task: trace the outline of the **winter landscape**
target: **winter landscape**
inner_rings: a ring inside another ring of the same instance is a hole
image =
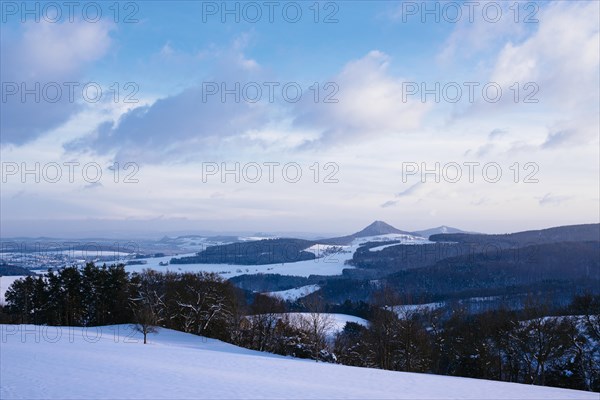
[[[385,0],[329,1],[166,1],[0,1],[0,399],[600,399],[600,2],[595,0],[437,1]]]
[[[337,399],[343,398],[392,399],[477,399],[493,397],[499,399],[533,399],[550,398],[573,399],[597,399],[597,394],[552,388],[419,374],[403,373],[343,366],[289,358],[248,350],[215,340],[162,328],[146,347],[139,344],[142,338],[126,325],[100,327],[93,329],[71,328],[66,327],[45,329],[30,325],[12,326],[2,325],[3,340],[2,363],[14,366],[3,371],[2,398],[53,399],[78,398],[112,399],[121,398],[163,398],[194,399],[198,398]]]

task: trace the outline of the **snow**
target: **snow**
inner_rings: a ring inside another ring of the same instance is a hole
[[[172,256],[138,259],[134,261],[145,261],[144,264],[125,266],[126,271],[131,273],[138,272],[148,269],[164,272],[168,271],[181,273],[186,272],[209,272],[216,273],[226,279],[246,274],[278,274],[292,276],[308,277],[312,275],[331,276],[341,275],[344,269],[355,268],[344,263],[350,259],[358,246],[344,246],[341,252],[328,254],[323,257],[310,260],[278,264],[256,265],[214,264],[178,264],[160,265],[160,263],[168,264],[172,258],[177,257],[195,256],[197,253],[189,253]],[[14,277],[2,277],[0,288],[0,302],[2,301],[5,292],[12,282],[8,279]],[[129,260],[119,260],[115,262],[126,262]]]
[[[414,244],[424,244],[433,243],[427,239],[419,236],[415,236],[406,234],[383,234],[385,235],[370,236],[364,237],[360,237],[353,240],[352,245],[360,245],[369,242],[397,241],[401,243],[396,243],[393,245],[403,244],[407,245]]]
[[[310,275],[331,276],[341,275],[344,269],[351,269],[355,267],[346,264],[347,261],[351,260],[354,253],[361,245],[367,242],[399,241],[403,244],[424,244],[430,242],[426,239],[421,237],[403,234],[385,234],[354,239],[351,245],[343,246],[316,244],[305,250],[313,253],[318,257],[313,260],[307,260],[277,264],[257,265],[213,264],[185,264],[159,265],[169,263],[172,258],[177,258],[195,256],[197,252],[151,258],[141,258],[134,261],[146,262],[142,264],[126,265],[126,272],[140,272],[145,269],[151,269],[164,272],[210,272],[218,274],[226,279],[246,274],[277,274],[291,276],[309,277]],[[204,249],[211,245],[221,244],[222,243],[199,237],[180,238],[188,248],[193,242]],[[106,254],[116,258],[109,263],[126,263],[130,261],[127,257],[117,258],[126,254],[106,250]],[[0,288],[0,303],[2,300],[5,292],[11,282],[7,285],[3,284]],[[260,240],[265,237],[239,237],[241,241]],[[64,254],[74,257],[81,256],[84,252],[69,251]],[[63,266],[70,265],[75,261],[84,262],[84,260],[72,260]],[[103,255],[102,251],[96,251],[97,255]],[[381,248],[375,248],[371,251]]]
[[[598,399],[598,393],[586,392],[519,384],[352,367],[288,358],[244,349],[222,342],[161,328],[158,334],[149,336],[149,344],[143,345],[139,334],[126,325],[82,328],[0,325],[2,350],[0,354],[0,398],[7,399],[125,399],[205,398],[218,399],[259,398],[264,399],[338,399],[342,398],[365,399],[487,399]]]
[[[324,332],[329,339],[334,339],[336,334],[343,330],[347,322],[353,322],[361,325],[367,327],[369,323],[368,321],[362,318],[347,314],[331,313],[315,313],[321,316],[326,316],[321,321],[327,321],[327,323],[322,323],[324,327]],[[313,314],[309,313],[293,312],[288,313],[284,313],[272,314],[278,318],[274,319],[281,319],[286,316],[290,324],[301,329],[303,321],[311,321]],[[249,319],[255,317],[255,315],[249,316]]]
[[[374,247],[367,250],[371,252],[380,251],[388,247],[391,247],[401,245],[401,243],[392,243],[394,244],[390,244]]]
[[[315,284],[316,285],[308,285],[286,290],[281,291],[269,292],[263,294],[273,297],[277,297],[285,301],[295,301],[300,298],[308,295],[315,292],[320,289],[320,286]]]
[[[362,318],[346,314],[332,313],[320,313],[323,315],[327,316],[331,323],[326,332],[327,336],[332,337],[343,330],[347,322],[353,322],[364,326],[368,326],[369,322]],[[290,317],[290,321],[298,320],[299,318],[310,319],[311,315],[310,313],[287,313]]]
[[[445,302],[437,302],[433,303],[419,304],[397,305],[392,307],[393,311],[402,319],[406,313],[418,312],[422,312],[435,310],[441,308],[445,306]]]
[[[392,307],[394,312],[401,318],[405,313],[410,312],[419,312],[432,311],[449,305],[445,302],[432,302],[434,303],[419,304],[397,305]],[[488,296],[486,297],[473,297],[461,299],[457,301],[462,304],[482,303],[502,299],[502,296]]]
[[[324,244],[315,244],[305,249],[304,251],[312,253],[317,257],[322,257],[322,256],[332,252],[335,252],[337,248],[342,247],[340,246]]]
[[[195,256],[197,253],[182,254],[175,256],[141,259],[137,261],[145,260],[148,263],[140,265],[127,265],[125,269],[129,272],[140,272],[145,269],[153,269],[157,271],[190,272],[214,272],[226,279],[245,274],[276,274],[307,277],[311,275],[333,276],[342,274],[343,269],[354,268],[345,264],[345,261],[351,259],[352,255],[356,248],[353,248],[351,252],[341,252],[327,255],[323,257],[309,260],[277,264],[255,265],[219,264],[175,264],[164,266],[158,265],[161,263],[168,263],[171,258],[177,258],[191,256]]]
[[[386,248],[401,245],[418,245],[429,244],[433,243],[427,239],[422,237],[403,234],[385,234],[387,235],[382,235],[367,237],[362,237],[354,240],[352,244],[363,244],[369,242],[394,241],[398,243],[394,243],[373,247],[367,250],[373,252],[376,251],[380,251]]]
[[[62,250],[54,253],[67,255],[71,257],[83,258],[85,259],[101,257],[108,257],[127,256],[131,253],[121,252],[113,250],[100,250],[91,245],[89,249],[81,250]],[[49,251],[45,253],[50,253]]]

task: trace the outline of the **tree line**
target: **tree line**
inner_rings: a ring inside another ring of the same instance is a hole
[[[409,306],[385,307],[396,302],[397,295],[384,289],[377,294],[369,326],[365,327],[357,324],[347,324],[335,341],[334,350],[339,362],[349,365],[410,372],[416,372],[467,377],[595,391],[600,391],[600,299],[589,295],[577,297],[571,306],[562,312],[562,316],[549,316],[553,313],[545,304],[533,301],[520,311],[497,310],[478,314],[471,314],[459,306],[438,310],[420,309]]]
[[[228,333],[236,321],[239,297],[235,292],[234,287],[215,274],[203,273],[162,273],[151,270],[130,274],[125,271],[124,265],[97,266],[89,262],[84,268],[68,267],[36,276],[28,276],[14,282],[5,294],[7,305],[3,311],[3,320],[13,323],[66,326],[95,326],[117,324],[135,323],[145,336],[158,326],[230,341]]]
[[[274,298],[241,290],[216,274],[160,272],[150,270],[129,274],[122,265],[99,266],[89,263],[84,268],[68,267],[37,276],[29,276],[14,282],[5,294],[7,305],[0,308],[0,323],[13,323],[64,326],[96,326],[133,323],[144,337],[162,327],[218,339],[251,349],[355,366],[468,377],[600,391],[600,297],[580,296],[559,316],[549,316],[553,312],[542,304],[533,302],[521,311],[498,310],[474,315],[459,306],[433,310],[397,305],[403,303],[397,292],[385,287],[375,293],[368,303],[347,301],[339,305],[325,304],[317,292],[293,304]],[[368,327],[350,322],[335,336],[331,335],[332,322],[326,311],[350,313],[368,319]],[[290,310],[304,313],[300,316],[289,314]]]

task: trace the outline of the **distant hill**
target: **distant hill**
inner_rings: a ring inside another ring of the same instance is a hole
[[[501,292],[513,287],[525,287],[535,284],[560,284],[575,291],[587,289],[596,293],[600,292],[600,251],[599,243],[594,241],[535,244],[521,248],[516,252],[504,252],[500,254],[477,253],[448,258],[426,267],[401,271],[388,276],[385,280],[393,287],[400,288],[406,292],[433,295],[446,295],[469,291],[478,291],[482,293],[495,289]]]
[[[320,294],[328,301],[340,303],[348,299],[367,301],[384,281],[388,286],[414,298],[435,301],[457,298],[496,296],[519,298],[533,293],[541,299],[568,303],[575,294],[589,293],[600,294],[600,242],[596,241],[565,242],[535,244],[516,248],[474,253],[470,251],[454,257],[444,257],[432,247],[428,250],[418,245],[424,251],[412,253],[408,246],[393,246],[378,252],[364,251],[352,261],[358,268],[345,270],[344,275],[349,279],[331,280],[321,286]],[[407,249],[403,253],[398,250],[403,248]],[[378,284],[373,286],[374,278]]]
[[[575,225],[556,227],[546,229],[526,231],[508,234],[480,234],[456,233],[434,234],[429,239],[435,242],[449,242],[466,243],[482,245],[492,245],[503,248],[508,247],[521,247],[533,244],[587,241],[600,241],[600,224],[585,224],[583,225]]]
[[[375,221],[360,231],[350,235],[339,237],[319,240],[319,243],[325,244],[342,245],[350,244],[355,239],[359,238],[392,234],[403,234],[413,236],[413,234],[409,232],[400,230],[382,221]]]
[[[502,254],[524,254],[513,250],[537,245],[570,242],[599,242],[600,224],[583,225],[565,226],[533,231],[518,232],[512,234],[492,235],[469,233],[451,233],[430,235],[429,239],[432,243],[418,246],[406,245],[401,244],[384,248],[379,251],[370,251],[369,246],[363,246],[355,252],[349,264],[358,267],[358,270],[347,272],[353,276],[363,276],[365,268],[371,272],[365,276],[377,277],[398,271],[428,266],[444,259],[462,255],[473,255],[479,253],[484,253],[489,255]],[[379,271],[374,276],[374,270]]]
[[[305,251],[316,242],[299,239],[290,239],[282,238],[280,239],[269,239],[254,241],[240,242],[222,245],[211,246],[193,256],[170,259],[170,264],[224,264],[257,265],[276,264],[293,262],[316,259],[315,253]]]
[[[412,232],[412,234],[417,236],[421,236],[428,239],[431,235],[440,234],[445,234],[466,233],[470,233],[457,228],[445,226],[444,225],[439,227],[418,231]]]
[[[2,263],[4,264],[0,264],[0,276],[17,276],[34,275],[34,273],[27,269],[19,266],[6,264]]]

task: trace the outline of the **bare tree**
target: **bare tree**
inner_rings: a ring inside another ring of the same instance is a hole
[[[282,315],[285,311],[285,305],[283,301],[278,298],[273,298],[258,293],[254,298],[251,308],[252,315],[251,322],[252,320],[251,334],[253,343],[253,347],[261,351],[270,351],[273,347],[273,342],[276,331],[278,321],[282,319]]]
[[[568,325],[568,321],[559,317],[542,317],[520,322],[512,336],[514,342],[526,370],[528,383],[544,385],[547,367],[554,361],[563,356],[569,348]]]
[[[325,306],[322,297],[315,295],[304,297],[302,304],[307,311],[306,313],[300,316],[299,325],[300,329],[307,333],[312,349],[314,359],[317,362],[322,351],[327,349],[328,344],[328,335],[334,326],[335,322],[331,314],[324,313]]]
[[[147,334],[157,332],[157,326],[163,321],[163,312],[165,308],[164,300],[164,293],[161,286],[164,280],[161,274],[151,270],[145,270],[132,278],[133,295],[130,299],[130,303],[135,321],[135,329],[143,335],[144,344],[147,344]]]

